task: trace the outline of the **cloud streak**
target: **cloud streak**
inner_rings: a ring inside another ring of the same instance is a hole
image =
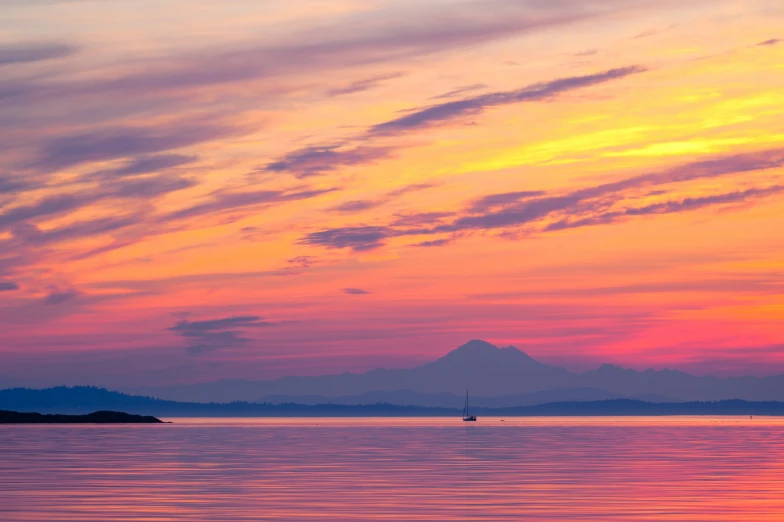
[[[341,146],[315,146],[296,150],[262,168],[263,171],[272,172],[289,173],[300,179],[329,173],[344,167],[365,164],[371,164],[391,156],[392,149],[385,147],[360,146],[353,148],[341,148]]]
[[[12,65],[51,60],[67,57],[77,52],[77,47],[59,43],[46,43],[20,44],[10,45],[0,45],[0,67]]]
[[[326,93],[330,96],[341,96],[366,91],[374,88],[388,80],[399,78],[404,74],[399,72],[384,75],[380,75],[360,80],[355,81],[345,86],[337,88],[331,89]]]
[[[398,118],[374,126],[368,131],[373,135],[381,135],[405,132],[438,124],[463,116],[476,116],[488,109],[501,106],[529,102],[544,101],[571,91],[620,79],[648,70],[640,65],[607,70],[603,72],[589,75],[569,77],[532,85],[516,90],[490,93],[454,101],[433,105],[410,113]]]
[[[244,329],[272,327],[279,323],[267,322],[263,317],[252,315],[246,316],[233,316],[224,318],[198,321],[181,320],[174,326],[167,329],[185,339],[188,344],[187,349],[189,354],[196,356],[222,349],[240,346],[248,343],[252,340],[244,336]]]
[[[9,208],[0,214],[0,231],[21,223],[68,214],[101,201],[116,199],[126,199],[149,200],[173,192],[194,186],[195,182],[186,178],[157,176],[153,177],[117,181],[101,184],[96,188],[45,197],[33,203]]]
[[[160,154],[162,155],[141,156],[128,161],[121,167],[96,172],[87,178],[111,178],[126,177],[154,173],[193,163],[199,158],[196,156],[189,156],[177,154]]]
[[[684,212],[717,205],[745,202],[779,194],[782,186],[759,187],[705,196],[683,198],[639,206],[633,206],[636,191],[672,184],[766,170],[784,166],[784,149],[773,149],[767,151],[727,156],[699,161],[661,172],[642,175],[561,194],[551,195],[538,191],[521,191],[487,195],[473,201],[451,221],[444,220],[451,215],[439,214],[428,219],[398,220],[388,225],[338,227],[311,233],[300,239],[300,244],[316,245],[330,249],[350,249],[358,253],[382,247],[390,238],[411,236],[451,234],[451,238],[437,238],[420,242],[416,246],[441,246],[453,242],[455,234],[537,225],[540,233],[591,225],[608,224],[627,218],[646,215]]]
[[[44,303],[49,306],[59,306],[75,299],[82,295],[80,292],[73,288],[62,290],[52,286],[49,293],[44,299]]]
[[[358,213],[379,207],[389,202],[406,194],[435,187],[437,185],[430,183],[422,183],[409,185],[393,190],[382,196],[376,199],[355,200],[347,201],[331,208],[330,211],[341,213]]]
[[[394,235],[394,231],[388,227],[380,226],[358,226],[354,227],[345,227],[329,229],[311,233],[297,241],[297,244],[321,246],[330,249],[340,249],[349,248],[357,252],[368,251],[381,247],[386,239]]]
[[[447,122],[463,116],[476,116],[490,108],[521,103],[544,101],[572,91],[625,78],[647,71],[642,65],[611,69],[597,74],[568,77],[531,85],[515,90],[490,93],[437,104],[413,111],[404,116],[369,127],[357,140],[362,144],[351,146],[348,142],[337,145],[305,147],[291,152],[265,166],[261,170],[269,172],[289,173],[298,178],[303,178],[332,172],[344,167],[373,164],[394,155],[395,147],[372,145],[373,140],[381,137],[409,132]]]
[[[222,137],[226,137],[234,132],[229,128],[195,122],[181,122],[176,125],[164,127],[121,127],[95,130],[46,139],[38,151],[36,159],[29,165],[37,170],[54,171],[87,163],[119,159],[161,152],[185,147]],[[127,174],[146,172],[157,162],[162,162],[160,157],[156,160],[147,159],[145,162],[126,165]],[[171,163],[175,162],[171,155],[162,161]]]
[[[561,230],[571,228],[612,223],[627,217],[675,213],[694,210],[714,205],[740,203],[782,193],[784,186],[774,186],[770,187],[750,189],[746,190],[701,197],[691,197],[680,200],[672,200],[640,207],[608,212],[599,212],[589,217],[573,220],[565,220],[552,223],[545,227],[545,231]]]
[[[241,208],[257,206],[267,206],[287,202],[311,199],[338,190],[335,188],[327,188],[323,189],[267,190],[240,192],[219,191],[212,194],[204,202],[159,216],[157,219],[160,223],[196,217],[211,214],[219,214],[223,212],[236,210]]]
[[[346,294],[351,295],[367,295],[372,293],[368,291],[363,289],[355,288],[345,288],[341,291]]]
[[[19,290],[20,288],[18,284],[14,282],[10,281],[0,281],[0,292],[6,292]]]

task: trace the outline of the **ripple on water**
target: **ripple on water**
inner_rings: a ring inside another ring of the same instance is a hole
[[[618,419],[485,419],[466,425],[457,419],[178,419],[173,425],[81,426],[0,426],[0,521],[243,521],[247,520],[334,521],[397,520],[416,521],[502,520],[663,521],[776,521],[784,519],[784,421],[772,419],[699,418]]]

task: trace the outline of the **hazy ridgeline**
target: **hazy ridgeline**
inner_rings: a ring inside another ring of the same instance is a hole
[[[122,389],[128,393],[184,402],[229,402],[233,401],[317,404],[328,402],[343,404],[371,404],[379,402],[394,404],[449,408],[461,408],[467,387],[470,391],[472,404],[478,407],[499,408],[541,404],[552,402],[591,401],[625,398],[653,402],[708,401],[739,399],[750,401],[784,401],[784,376],[719,378],[712,376],[695,376],[677,370],[637,371],[606,364],[593,371],[575,373],[559,367],[540,363],[514,347],[500,348],[483,341],[471,341],[430,363],[409,369],[378,369],[360,374],[348,373],[311,377],[286,377],[270,381],[226,380],[198,384]]]
[[[753,377],[732,378],[702,377],[671,370],[641,372],[608,365],[580,374],[536,361],[514,347],[499,348],[482,341],[471,341],[432,363],[410,369],[392,370],[377,369],[363,374],[348,373],[313,377],[287,377],[271,381],[228,380],[198,384],[114,391],[93,387],[58,387],[41,390],[19,388],[0,391],[0,409],[57,413],[87,413],[98,410],[114,410],[148,415],[201,416],[426,416],[456,415],[462,407],[467,387],[473,413],[484,415],[567,415],[765,414],[780,415],[784,410],[776,401],[784,401],[784,377],[757,378]]]

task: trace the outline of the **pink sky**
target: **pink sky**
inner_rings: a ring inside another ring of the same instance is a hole
[[[606,362],[637,368],[671,368],[727,375],[784,373],[784,6],[777,0],[654,1],[508,0],[209,2],[205,0],[0,1],[0,160],[0,384],[156,384],[406,367],[426,362],[473,338],[518,347],[537,359],[582,371]]]

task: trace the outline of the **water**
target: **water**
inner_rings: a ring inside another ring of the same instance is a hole
[[[211,521],[281,520],[300,521],[459,521],[619,520],[684,521],[771,521],[784,519],[784,420],[755,418],[553,419],[481,419],[475,424],[456,419],[178,419],[171,425],[89,426],[0,426],[0,521]]]

